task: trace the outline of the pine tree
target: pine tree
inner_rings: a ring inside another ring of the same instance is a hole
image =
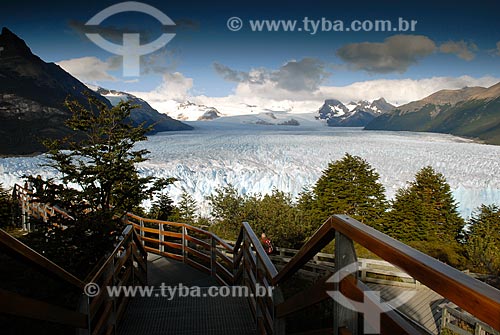
[[[196,201],[184,188],[179,203],[177,207],[179,221],[190,224],[194,224],[196,220],[197,205]]]
[[[387,208],[387,204],[384,192],[384,188],[379,181],[379,174],[363,159],[357,156],[346,154],[341,160],[330,163],[317,182],[313,189],[314,198],[319,217],[318,216],[317,221],[321,222],[327,219],[330,215],[337,214],[347,214],[360,221],[372,226],[378,227],[378,223]]]
[[[211,208],[211,216],[215,223],[214,230],[226,238],[236,238],[240,230],[242,222],[248,220],[244,211],[245,203],[247,199],[239,194],[233,185],[229,184],[226,186],[215,190],[215,194],[208,195],[207,199]]]
[[[165,221],[169,221],[176,210],[176,208],[171,197],[167,194],[161,194],[152,205],[151,210],[150,208],[149,216],[155,219]]]
[[[485,272],[496,276],[500,275],[500,208],[495,205],[483,205],[473,213],[469,223],[469,229],[466,235],[466,241],[465,248],[467,253],[467,257],[470,265],[475,271]]]
[[[385,222],[385,228],[387,233],[395,238],[405,242],[414,241],[424,241],[434,243],[456,243],[461,239],[464,222],[458,213],[457,206],[452,194],[451,189],[445,178],[441,173],[437,173],[432,167],[428,166],[418,171],[415,177],[415,180],[409,183],[408,187],[403,188],[398,191],[392,204],[392,208],[386,217]]]

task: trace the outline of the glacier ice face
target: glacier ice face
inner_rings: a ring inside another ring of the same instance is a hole
[[[200,204],[202,214],[207,214],[209,209],[205,198],[217,188],[232,183],[241,193],[270,193],[274,188],[297,195],[305,186],[313,185],[330,162],[341,158],[346,152],[363,157],[378,171],[389,199],[393,197],[397,189],[413,179],[416,172],[424,166],[430,165],[445,175],[459,204],[459,210],[464,217],[468,217],[473,209],[482,204],[500,203],[500,146],[483,145],[449,135],[424,133],[364,131],[358,128],[334,128],[322,126],[319,122],[298,127],[276,126],[262,126],[222,121],[193,122],[194,132],[166,132],[149,137],[149,141],[140,143],[139,147],[151,150],[150,160],[139,165],[140,174],[156,176],[174,177],[180,180],[168,189],[174,200],[178,201],[184,187]],[[54,171],[40,166],[45,161],[44,156],[0,159],[0,181],[6,186],[11,186],[25,174],[41,175],[46,178],[55,176]]]

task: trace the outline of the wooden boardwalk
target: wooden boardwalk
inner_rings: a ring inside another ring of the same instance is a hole
[[[375,291],[379,291],[381,298],[385,301],[389,301],[406,291],[412,290],[416,290],[417,292],[407,303],[397,308],[404,316],[424,328],[424,330],[430,334],[439,334],[439,330],[441,322],[442,308],[449,301],[427,287],[422,285],[415,289],[399,287],[396,286],[367,283],[370,288]]]

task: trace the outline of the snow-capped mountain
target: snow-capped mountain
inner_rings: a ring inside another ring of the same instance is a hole
[[[329,126],[361,127],[365,126],[376,117],[393,110],[396,107],[389,103],[383,98],[370,102],[364,100],[356,102],[351,102],[346,105],[335,99],[327,99],[318,112],[319,116],[317,118],[321,120],[325,120]]]
[[[213,120],[222,116],[216,108],[194,103],[190,101],[185,101],[187,102],[178,103],[175,111],[168,113],[171,117],[179,120],[192,121],[206,121]]]
[[[90,88],[108,100],[113,106],[117,105],[120,101],[128,101],[132,104],[138,106],[133,111],[130,117],[134,123],[139,124],[145,122],[146,125],[154,125],[154,132],[184,130],[190,130],[192,127],[170,117],[164,114],[160,113],[149,105],[146,101],[129,93],[87,85]]]

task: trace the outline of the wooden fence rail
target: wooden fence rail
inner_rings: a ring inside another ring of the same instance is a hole
[[[232,285],[234,282],[232,252],[233,254],[233,247],[212,233],[185,223],[170,222],[144,218],[128,212],[125,218],[126,222],[130,223],[137,233],[146,251],[152,253],[183,262],[201,271],[211,275],[222,285]]]
[[[404,272],[387,261],[381,260],[362,258],[358,258],[359,277],[362,282],[413,288],[418,288],[421,284],[408,274]],[[305,279],[316,279],[324,276],[329,273],[333,273],[335,266],[335,255],[328,253],[318,252],[315,256],[298,271]],[[297,254],[298,250],[294,249],[280,247],[276,247],[277,254],[270,255],[270,257],[274,264],[281,268],[293,258]]]

